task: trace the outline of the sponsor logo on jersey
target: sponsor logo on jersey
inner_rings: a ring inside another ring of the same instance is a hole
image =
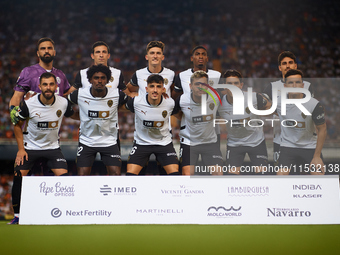
[[[111,101],[110,99],[107,103],[108,106],[111,107],[112,107],[113,103],[112,99]]]
[[[163,118],[166,118],[167,114],[167,111],[165,109],[162,113]]]
[[[37,125],[38,128],[57,128],[58,126],[58,121],[53,121],[51,122],[38,122]]]
[[[141,110],[141,111],[145,116],[147,112],[148,111],[145,111]]]
[[[325,114],[323,112],[322,114],[317,116],[316,119],[320,120],[320,119],[324,118]]]
[[[89,105],[90,102],[86,100],[83,101]]]
[[[143,120],[143,125],[146,127],[160,128],[164,126],[164,121],[151,121]]]
[[[306,127],[306,123],[304,122],[297,122],[296,128],[305,128]]]
[[[196,116],[192,117],[193,124],[194,123],[209,122],[213,120],[213,114],[208,115]]]
[[[93,111],[89,110],[88,113],[88,117],[93,118],[108,118],[109,116],[109,111]]]
[[[56,113],[57,117],[60,117],[62,113],[63,112],[59,109],[59,111],[58,109]]]
[[[40,118],[41,117],[41,113],[36,113],[34,114]]]

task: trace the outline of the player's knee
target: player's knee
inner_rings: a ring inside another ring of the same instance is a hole
[[[19,170],[14,170],[14,176],[17,177],[22,177],[21,171]]]

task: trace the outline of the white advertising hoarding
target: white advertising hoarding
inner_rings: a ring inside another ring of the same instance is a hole
[[[339,176],[277,177],[202,177],[172,176],[140,176],[136,177],[116,176],[39,177],[34,176],[23,178],[20,218],[20,224],[184,224],[340,224]]]

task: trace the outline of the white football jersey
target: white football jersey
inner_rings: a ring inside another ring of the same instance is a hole
[[[106,85],[106,87],[119,88],[120,90],[124,90],[126,89],[126,85],[125,85],[121,70],[117,69],[113,67],[109,67],[111,71],[111,77],[110,79]],[[87,68],[80,70],[79,73],[78,72],[74,86],[74,87],[79,88],[84,88],[91,87],[91,85],[87,77],[87,72],[89,68]]]
[[[281,124],[277,121],[273,121],[273,133],[274,135],[273,142],[280,145],[281,143]],[[272,89],[275,88],[279,89],[278,90],[278,99],[280,99],[281,92],[281,88],[284,87],[284,84],[282,80],[279,80],[271,83],[272,87]],[[305,89],[309,89],[310,85],[310,83],[306,81],[304,81],[304,87]],[[273,117],[273,119],[279,119],[279,117],[278,116],[274,114]]]
[[[178,74],[179,80],[180,83],[176,82],[175,85],[175,90],[178,91],[183,91],[183,94],[191,94],[191,90],[189,85],[190,83],[190,79],[193,73],[194,73],[193,69],[190,68]],[[209,79],[209,85],[213,87],[214,87],[214,84],[218,84],[221,74],[220,72],[214,70],[208,69],[207,72]]]
[[[234,146],[247,146],[254,147],[260,144],[264,139],[263,127],[259,127],[261,123],[256,123],[256,120],[260,118],[249,111],[247,100],[244,100],[244,115],[233,115],[233,105],[227,101],[227,95],[223,95],[222,104],[219,108],[219,113],[222,118],[228,121],[226,125],[227,129],[227,145]],[[257,108],[257,97],[255,91],[252,94],[253,105],[256,110]],[[247,92],[243,92],[244,94],[244,98],[247,98]],[[249,120],[255,119],[253,122]]]
[[[151,74],[155,74],[149,71],[148,67],[145,68],[137,70],[130,81],[131,84],[139,87],[138,95],[142,96],[146,95],[147,79]],[[170,98],[171,96],[171,86],[173,82],[175,74],[174,71],[171,70],[167,68],[163,67],[160,73],[156,73],[162,76],[164,80],[164,86],[166,89],[166,93]]]
[[[39,98],[42,94],[38,94],[32,97],[25,101],[20,104],[19,117],[26,120],[26,124],[23,131],[24,145],[25,149],[32,150],[40,150],[55,149],[59,148],[59,135],[58,135],[62,119],[65,113],[70,117],[70,108],[69,103],[67,99],[57,95],[55,95],[55,100],[53,104],[49,105],[45,105],[41,102]]]
[[[277,112],[280,118],[280,122],[285,121],[281,127],[281,146],[288,147],[296,148],[315,149],[317,141],[317,136],[314,123],[311,115],[307,115],[303,114],[301,110],[297,108],[295,104],[287,104],[286,109],[286,115],[281,115],[281,100],[278,100]],[[302,105],[311,113],[313,112],[319,101],[312,97],[308,102]]]
[[[216,117],[216,113],[219,106],[219,100],[215,99],[215,103],[211,97],[207,95],[206,106],[206,114],[203,115],[202,112],[201,102],[197,103],[193,101],[191,94],[182,94],[179,100],[179,105],[183,113],[181,121],[180,142],[184,144],[193,146],[201,144],[211,143],[215,143],[217,140],[217,136],[215,131],[215,127],[213,126],[213,122]]]
[[[165,99],[162,96],[162,100],[160,104],[156,106],[151,105],[147,100],[147,95],[142,96],[140,95],[130,100],[127,104],[128,109],[135,113],[135,127],[134,138],[137,144],[142,145],[167,145],[172,142],[172,136],[169,130],[169,124],[170,117],[174,108],[175,103],[173,99],[169,98]]]
[[[91,87],[81,88],[69,95],[69,99],[74,103],[78,104],[79,108],[80,123],[79,142],[91,147],[104,147],[114,145],[117,143],[118,115],[118,107],[120,104],[125,102],[127,96],[116,88],[107,88],[107,93],[105,97],[95,97],[90,93]]]

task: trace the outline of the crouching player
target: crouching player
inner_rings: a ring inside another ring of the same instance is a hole
[[[174,116],[181,118],[180,142],[181,146],[180,151],[180,163],[183,175],[194,175],[195,171],[194,168],[198,160],[200,154],[205,165],[203,168],[199,167],[198,166],[199,172],[209,172],[214,175],[222,175],[223,159],[217,141],[217,137],[213,123],[213,122],[216,117],[216,113],[220,103],[218,99],[213,98],[208,95],[207,90],[209,89],[208,76],[206,72],[202,71],[197,71],[191,75],[191,76],[189,85],[192,93],[187,93],[180,96],[176,101],[176,109],[182,110]],[[202,112],[202,96],[204,100],[206,112]]]
[[[127,95],[117,88],[110,87],[106,87],[111,77],[111,71],[109,67],[100,64],[91,66],[87,71],[87,77],[91,86],[82,88],[73,92],[68,96],[70,101],[79,106],[80,127],[79,144],[77,154],[77,165],[78,175],[90,175],[93,163],[97,153],[100,153],[102,161],[105,165],[109,175],[121,175],[121,161],[120,150],[117,142],[118,124],[118,108],[127,102]]]
[[[18,224],[19,217],[22,177],[28,175],[29,172],[36,160],[43,158],[47,159],[48,164],[55,175],[59,176],[63,175],[67,175],[67,163],[63,155],[59,145],[59,138],[58,134],[63,116],[69,117],[73,117],[74,113],[68,100],[55,94],[57,89],[57,82],[54,74],[46,72],[41,75],[39,87],[41,93],[25,101],[21,101],[19,108],[19,121],[14,127],[14,132],[18,146],[18,151],[15,161],[13,186],[12,189],[12,200],[15,217],[9,224]],[[22,130],[23,120],[26,120],[25,131]]]
[[[126,104],[126,108],[135,114],[135,122],[134,143],[127,162],[127,175],[138,175],[141,170],[148,160],[151,154],[155,154],[157,160],[164,168],[168,175],[178,175],[178,159],[172,143],[172,136],[169,129],[169,117],[173,112],[175,103],[173,99],[169,98],[165,99],[162,95],[165,91],[163,77],[157,74],[153,74],[148,77],[146,90],[147,94],[140,95],[129,100]]]
[[[267,151],[263,129],[262,125],[257,125],[253,119],[258,119],[257,116],[249,111],[247,100],[244,101],[244,115],[233,115],[233,102],[237,100],[233,95],[229,89],[226,89],[225,94],[222,100],[222,104],[218,110],[221,117],[228,122],[226,125],[228,134],[227,141],[227,151],[226,160],[228,172],[232,174],[240,174],[245,155],[248,154],[252,164],[251,170],[256,173],[260,173],[268,170],[265,168],[268,164],[268,160]],[[270,109],[271,104],[270,100],[260,93],[253,92],[252,96],[245,92],[243,92],[245,98],[251,96],[254,108],[260,110]],[[241,89],[243,88],[242,76],[241,73],[236,70],[227,70],[222,77],[226,79],[225,82]]]

